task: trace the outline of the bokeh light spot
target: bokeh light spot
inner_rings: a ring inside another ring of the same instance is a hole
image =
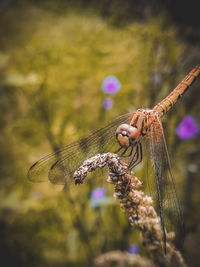
[[[112,109],[113,103],[112,99],[110,98],[105,98],[103,102],[103,106],[105,110],[109,110]]]
[[[96,208],[100,206],[105,200],[106,189],[104,188],[98,188],[94,189],[91,193],[90,199],[90,203],[92,208]]]
[[[190,115],[188,115],[183,118],[182,122],[179,123],[176,129],[176,133],[181,139],[185,141],[189,139],[193,138],[197,136],[199,132],[199,126],[196,121],[194,117]]]
[[[131,244],[128,248],[128,253],[133,254],[139,254],[139,246],[135,244]]]
[[[110,76],[106,77],[103,81],[102,86],[102,91],[103,89],[104,93],[111,94],[115,94],[120,90],[121,86],[121,84],[118,79],[114,76]]]

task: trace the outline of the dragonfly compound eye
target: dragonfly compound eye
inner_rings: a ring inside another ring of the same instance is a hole
[[[120,146],[124,147],[128,147],[132,145],[139,136],[140,135],[140,131],[135,127],[127,124],[121,124],[117,129],[116,134],[116,138],[120,145]]]

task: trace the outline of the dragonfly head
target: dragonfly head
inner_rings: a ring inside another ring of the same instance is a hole
[[[136,127],[126,124],[122,124],[117,128],[116,133],[116,138],[121,147],[129,147],[133,145],[138,137],[139,137],[140,133],[140,132]]]

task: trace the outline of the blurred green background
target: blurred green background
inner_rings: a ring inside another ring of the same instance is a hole
[[[5,266],[91,266],[94,258],[105,252],[115,250],[127,251],[130,244],[138,244],[141,255],[145,255],[142,245],[142,240],[137,230],[130,227],[126,215],[121,212],[117,201],[112,198],[113,189],[99,173],[95,174],[80,187],[71,186],[63,191],[63,187],[48,183],[32,184],[26,177],[29,167],[44,154],[51,152],[106,124],[111,119],[139,108],[151,107],[167,95],[196,64],[200,62],[200,27],[197,9],[192,2],[189,8],[185,2],[173,1],[125,1],[119,0],[87,1],[51,1],[12,0],[0,2],[0,127],[0,246],[1,262],[5,261]],[[184,244],[184,257],[189,266],[199,266],[200,262],[200,192],[200,182],[199,167],[200,155],[199,136],[184,142],[175,133],[175,129],[185,115],[192,115],[200,125],[199,103],[200,99],[199,88],[200,84],[198,80],[171,111],[163,119],[169,152],[183,207],[186,226],[186,236]],[[103,79],[112,74],[118,78],[122,86],[120,91],[112,96],[113,106],[110,110],[103,109],[102,102],[107,96],[101,89]],[[107,202],[95,209],[91,207],[90,195],[93,189],[106,186]]]

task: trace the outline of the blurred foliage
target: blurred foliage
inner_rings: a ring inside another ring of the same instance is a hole
[[[117,23],[115,14],[119,14],[119,8],[105,18],[97,9],[87,9],[78,4],[74,7],[69,3],[46,1],[39,5],[39,1],[13,1],[11,6],[1,13],[0,26],[0,73],[0,125],[1,129],[0,144],[1,168],[0,189],[0,251],[8,266],[69,266],[88,266],[96,256],[104,252],[117,249],[126,250],[130,243],[136,242],[142,245],[138,234],[129,225],[126,217],[120,210],[115,200],[108,205],[93,210],[90,206],[90,193],[96,186],[106,186],[100,172],[96,173],[83,185],[78,187],[72,186],[62,191],[62,186],[54,186],[47,183],[39,184],[32,184],[25,178],[29,166],[44,154],[67,144],[103,125],[111,119],[124,113],[143,107],[151,107],[166,95],[200,59],[197,47],[178,39],[176,29],[163,13],[154,18],[150,16],[144,22],[130,21],[123,14],[123,18],[127,23]],[[192,114],[200,122],[198,83],[191,88],[180,102],[164,119],[167,140],[179,189],[187,207],[186,223],[189,233],[188,242],[185,246],[186,258],[191,262],[191,244],[198,248],[200,238],[195,241],[191,235],[199,231],[198,221],[200,217],[198,206],[200,202],[198,187],[200,182],[196,178],[196,171],[191,173],[187,168],[192,163],[196,168],[199,164],[199,143],[197,139],[183,142],[175,136],[175,127],[185,114]],[[103,110],[102,103],[106,96],[101,89],[102,80],[109,75],[114,75],[121,81],[122,89],[112,97],[115,106],[109,111]],[[112,187],[107,185],[108,195],[112,195]],[[123,10],[128,10],[128,5],[123,4]],[[183,190],[184,184],[191,187]],[[192,255],[199,256],[193,250]],[[191,210],[195,210],[194,215]]]

